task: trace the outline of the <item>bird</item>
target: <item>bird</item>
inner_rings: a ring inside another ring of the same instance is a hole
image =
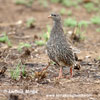
[[[51,60],[57,64],[57,66],[58,66],[60,67],[59,76],[57,77],[58,79],[63,78],[63,66],[69,66],[70,68],[70,78],[73,77],[73,73],[72,70],[73,66],[77,65],[76,64],[76,60],[75,62],[76,56],[77,55],[73,52],[72,47],[72,45],[71,45],[66,37],[66,35],[65,35],[63,30],[61,16],[59,14],[55,13],[52,13],[47,17],[50,18],[53,20],[53,26],[51,30],[50,36],[48,40],[46,45],[47,53],[50,59]]]

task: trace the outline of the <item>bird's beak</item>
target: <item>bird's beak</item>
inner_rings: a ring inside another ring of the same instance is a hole
[[[48,18],[52,18],[51,14],[50,16],[49,14]]]

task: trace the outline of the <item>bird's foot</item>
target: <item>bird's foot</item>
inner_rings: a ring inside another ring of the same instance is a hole
[[[70,76],[66,76],[66,79],[70,79],[74,76],[71,75]]]
[[[61,76],[56,77],[57,79],[61,79],[65,77],[61,75]]]
[[[69,79],[73,77],[72,71],[72,67],[70,67],[70,76],[66,76],[66,79]]]
[[[59,79],[64,78],[62,71],[62,67],[60,67],[59,76],[56,78]]]

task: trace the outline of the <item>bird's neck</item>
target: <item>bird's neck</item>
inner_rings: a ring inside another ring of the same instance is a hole
[[[54,21],[53,23],[53,27],[51,32],[51,36],[57,35],[58,36],[63,34],[63,30],[61,21]]]
[[[62,24],[61,21],[55,21],[53,22],[53,26],[54,28],[58,27],[62,28]]]

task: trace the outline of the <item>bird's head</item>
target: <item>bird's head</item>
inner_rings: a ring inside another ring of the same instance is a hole
[[[53,21],[61,21],[61,18],[59,14],[53,13],[51,14],[47,17],[53,19]]]

